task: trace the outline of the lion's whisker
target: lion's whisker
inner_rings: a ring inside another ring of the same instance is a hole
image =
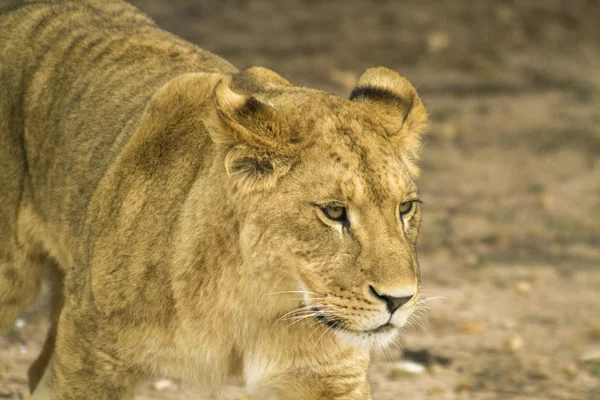
[[[316,347],[318,344],[321,338],[328,332],[333,329],[334,332],[336,328],[339,321],[335,321],[333,325],[328,325],[326,330],[322,333],[316,341],[314,346]]]
[[[309,317],[312,316],[316,316],[330,313],[330,311],[328,310],[320,310],[318,311],[305,311],[305,314],[300,315],[291,315],[284,319],[282,319],[282,321],[291,320],[295,320],[301,318]]]
[[[321,293],[314,292],[308,291],[281,291],[279,292],[272,292],[263,294],[263,296],[273,295],[282,294],[299,294],[297,293],[304,294],[310,294],[322,296],[324,295]]]
[[[314,313],[326,313],[330,311],[330,305],[322,303],[317,303],[313,305],[309,305],[292,310],[281,316],[275,323],[285,320],[305,312]]]
[[[291,315],[304,311],[310,311],[314,309],[316,307],[312,305],[310,306],[306,306],[294,309],[286,313],[279,318],[276,322],[278,322],[282,320]]]
[[[428,302],[432,300],[443,299],[447,300],[450,298],[443,296],[436,296],[432,297],[426,298],[421,299],[416,303],[421,304]]]

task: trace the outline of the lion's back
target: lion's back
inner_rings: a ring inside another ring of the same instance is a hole
[[[43,219],[56,222],[57,227],[82,226],[83,212],[100,180],[139,124],[146,105],[156,91],[174,77],[190,72],[232,72],[236,69],[226,61],[158,28],[151,19],[130,5],[120,0],[65,0],[26,2],[0,12],[0,86],[3,92],[0,101],[0,142],[15,151],[7,159],[8,168],[19,174],[26,168],[26,177],[5,176],[5,184],[15,186],[11,190],[18,192],[24,184],[32,193],[19,194],[22,203],[29,196],[36,210]]]

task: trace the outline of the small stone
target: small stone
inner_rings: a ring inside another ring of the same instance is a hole
[[[528,373],[528,376],[533,379],[537,379],[544,380],[550,378],[551,376],[548,370],[544,368],[536,368]]]
[[[589,331],[589,337],[593,339],[600,339],[600,324],[595,324],[593,325],[592,325]]]
[[[524,344],[522,337],[516,334],[515,334],[510,337],[504,342],[504,348],[512,352],[516,352],[523,348]]]
[[[397,377],[417,375],[424,373],[427,369],[423,365],[418,363],[407,361],[400,361],[402,362],[397,362],[393,365],[391,374],[393,378],[399,378]]]
[[[153,384],[153,389],[157,391],[161,391],[165,390],[169,388],[173,385],[173,381],[166,379],[162,379],[155,381]]]
[[[590,349],[588,350],[587,350],[581,355],[580,360],[586,362],[593,361],[595,362],[600,361],[600,349]]]
[[[440,395],[444,395],[446,391],[445,390],[443,387],[439,386],[434,386],[432,387],[427,390],[428,395],[436,395],[434,396]]]
[[[432,364],[428,367],[429,373],[435,376],[437,374],[442,371],[443,368],[439,365],[439,364],[436,363]]]
[[[576,364],[574,363],[570,363],[563,368],[563,370],[567,375],[571,377],[575,377],[579,374],[579,370]]]
[[[479,257],[475,254],[471,253],[467,255],[464,260],[466,265],[471,267],[478,263],[479,259]]]
[[[24,320],[19,318],[19,319],[16,320],[15,324],[15,328],[16,330],[20,330],[25,326],[25,322]]]
[[[467,321],[461,328],[461,332],[467,334],[479,334],[483,333],[486,329],[485,325],[475,321]]]
[[[475,387],[475,383],[471,380],[466,379],[462,379],[457,382],[457,383],[455,387],[455,391],[457,392],[468,391],[472,391]]]
[[[516,283],[516,288],[518,292],[524,294],[528,294],[532,292],[533,291],[533,287],[530,282],[524,281],[520,281]]]
[[[547,193],[542,193],[538,198],[538,205],[542,210],[549,211],[553,209],[555,204],[554,199],[551,195]]]

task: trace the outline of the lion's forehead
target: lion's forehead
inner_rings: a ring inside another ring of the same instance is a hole
[[[347,142],[329,153],[329,158],[340,167],[340,188],[345,197],[356,203],[380,203],[390,198],[397,199],[405,194],[416,190],[416,186],[412,179],[406,166],[401,157],[397,155],[387,146],[385,139],[365,137],[361,139],[354,138],[351,142]]]
[[[397,200],[405,193],[417,190],[402,156],[402,149],[395,149],[389,139],[388,134],[377,119],[367,113],[363,109],[340,105],[336,108],[326,107],[296,116],[302,119],[294,127],[303,133],[299,135],[309,139],[310,144],[306,161],[312,164],[314,175],[330,184],[335,182],[336,187],[331,189],[355,203],[373,204],[380,205],[387,199]]]
[[[368,166],[361,166],[363,170],[361,174],[350,170],[341,177],[341,191],[345,197],[352,200],[352,202],[358,205],[372,203],[380,203],[387,199],[400,199],[403,193],[407,193],[415,190],[415,188],[406,172],[402,164],[379,171]]]

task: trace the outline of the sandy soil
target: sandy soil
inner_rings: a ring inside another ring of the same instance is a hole
[[[419,326],[407,329],[400,339],[401,347],[375,357],[371,373],[374,400],[411,399],[600,399],[600,1],[590,0],[469,1],[447,0],[399,1],[231,0],[176,1],[138,0],[134,2],[164,27],[244,67],[257,64],[270,67],[297,84],[314,86],[347,96],[360,73],[369,66],[384,65],[397,69],[417,86],[431,113],[432,125],[423,154],[421,188],[425,202],[425,215],[419,243],[426,296],[445,298],[430,301],[430,311]],[[43,304],[38,304],[22,317],[23,326],[0,340],[0,399],[26,398],[26,368],[39,351],[46,327]],[[156,384],[158,377],[141,383],[136,399],[242,399],[243,391],[235,381],[215,393],[178,382],[163,382],[166,388]],[[423,373],[408,375],[398,368],[399,361],[415,360],[428,368]]]

